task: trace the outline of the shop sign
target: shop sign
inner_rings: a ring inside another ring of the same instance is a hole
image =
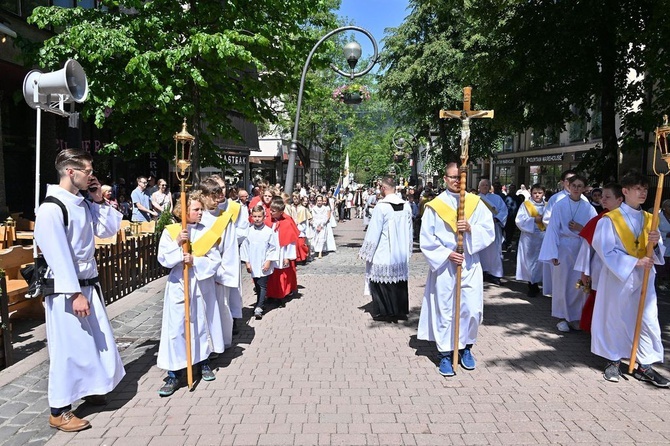
[[[563,161],[564,154],[560,154],[548,155],[541,156],[527,157],[525,161],[527,164],[538,163],[559,162]]]
[[[515,163],[516,158],[507,158],[505,159],[496,159],[494,162],[495,165],[514,165]]]
[[[229,164],[233,166],[244,166],[248,164],[248,156],[246,155],[234,154],[222,154],[222,158]]]

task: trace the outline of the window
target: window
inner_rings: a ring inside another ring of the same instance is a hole
[[[29,17],[32,13],[35,8],[39,6],[49,6],[49,0],[22,0],[22,6],[21,15],[24,17]]]
[[[0,0],[0,9],[3,9],[15,14],[18,15],[20,14],[20,0]]]
[[[591,118],[590,135],[591,139],[602,139],[602,113],[598,105],[595,110],[593,110],[591,114]]]
[[[513,152],[514,150],[514,135],[507,135],[509,136],[505,136],[503,143],[503,152]]]
[[[578,142],[583,141],[586,137],[586,120],[581,114],[581,110],[574,106],[572,110],[574,118],[569,125],[569,142]]]

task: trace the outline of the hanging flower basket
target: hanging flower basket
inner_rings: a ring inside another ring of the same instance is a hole
[[[365,100],[370,99],[370,91],[366,86],[359,84],[348,84],[336,88],[332,94],[332,98],[337,101],[347,104],[359,104]]]

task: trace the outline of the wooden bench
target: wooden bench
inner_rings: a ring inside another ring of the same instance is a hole
[[[32,246],[24,246],[18,245],[7,249],[0,251],[0,267],[4,272],[4,277],[2,285],[2,291],[3,297],[8,303],[8,309],[11,318],[14,313],[20,312],[21,316],[43,318],[44,313],[40,298],[28,299],[25,296],[29,288],[28,284],[23,278],[20,273],[20,269],[29,264],[33,263],[33,251]]]

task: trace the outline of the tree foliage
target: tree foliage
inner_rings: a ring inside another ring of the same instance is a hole
[[[89,79],[90,96],[82,108],[84,119],[93,119],[97,126],[111,130],[113,142],[108,149],[119,151],[126,157],[171,146],[172,136],[178,130],[184,116],[188,117],[198,142],[201,164],[220,165],[215,138],[240,139],[228,116],[235,114],[255,123],[276,120],[269,99],[297,89],[300,68],[314,42],[314,29],[331,28],[335,21],[332,9],[339,5],[339,0],[230,0],[225,2],[185,0],[102,0],[100,9],[46,7],[36,8],[29,21],[43,28],[53,27],[58,33],[46,41],[34,56],[35,63],[48,69],[57,69],[66,58],[75,58],[81,63]]]
[[[602,113],[602,143],[596,148],[600,162],[590,165],[594,177],[602,181],[616,171],[617,148],[646,152],[645,133],[650,131],[670,105],[666,43],[670,37],[670,29],[665,16],[668,0],[575,0],[571,1],[551,0],[410,0],[411,15],[387,38],[385,60],[386,72],[381,82],[382,95],[390,98],[405,121],[439,130],[442,124],[437,118],[438,109],[455,105],[460,96],[460,86],[474,86],[473,96],[478,108],[495,108],[496,118],[489,124],[492,132],[507,134],[532,128],[540,133],[549,127],[565,130],[566,123],[580,119],[590,120],[594,113]],[[485,124],[480,124],[472,135],[486,138]]]

